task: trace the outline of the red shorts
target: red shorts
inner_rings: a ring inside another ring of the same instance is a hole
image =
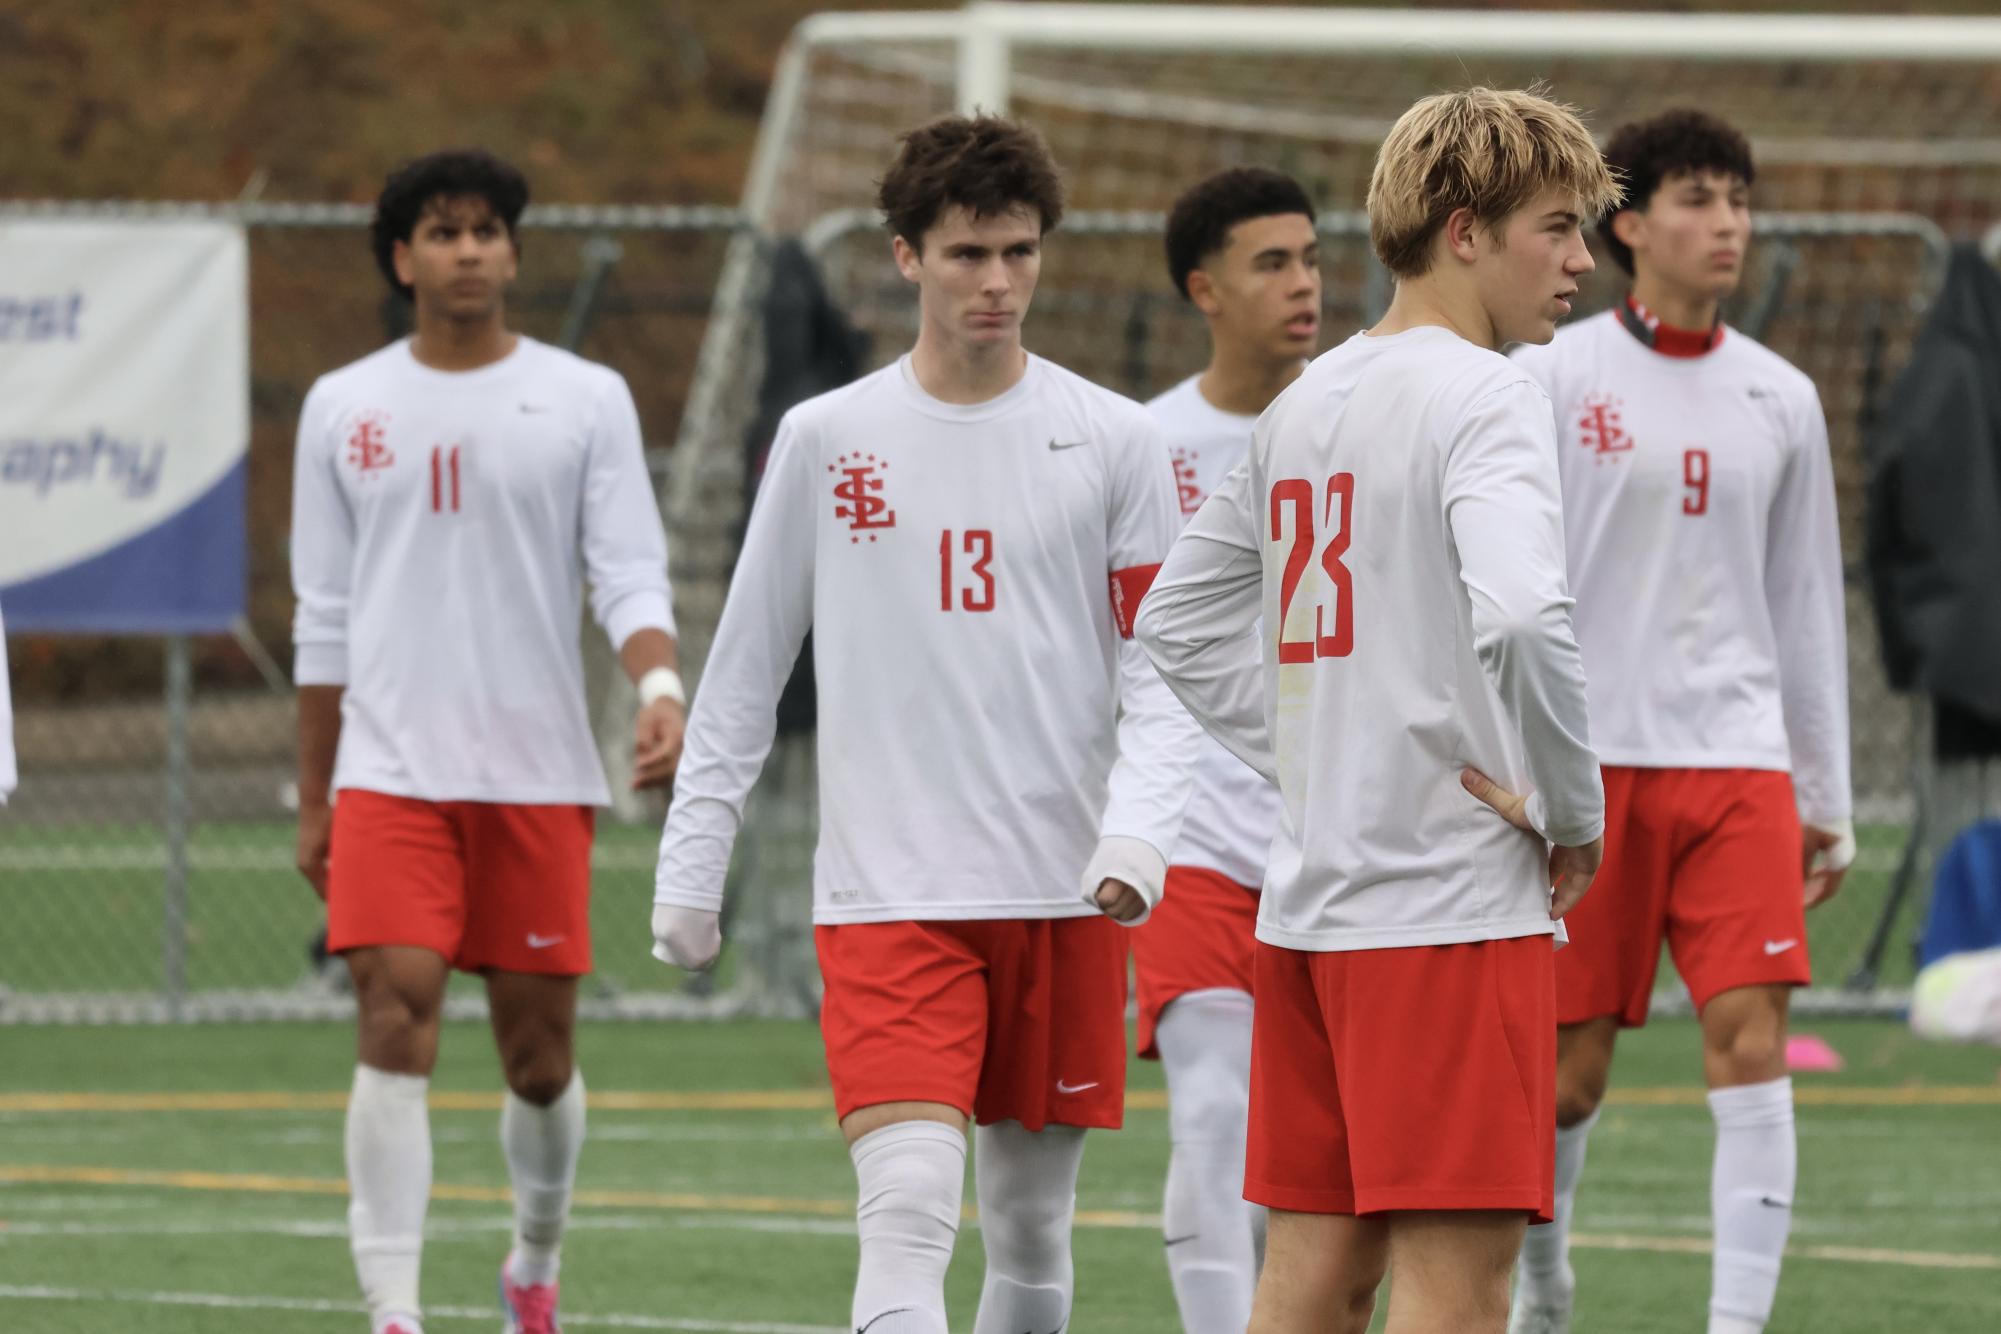
[[[1212,869],[1176,865],[1168,870],[1163,898],[1145,924],[1129,932],[1137,977],[1139,1057],[1159,1060],[1155,1028],[1168,1003],[1190,992],[1215,989],[1253,990],[1256,921],[1259,908],[1258,892]]]
[[[328,875],[328,949],[333,953],[367,946],[402,945],[431,949],[462,970],[574,976],[591,971],[589,909],[590,863],[595,811],[588,806],[436,802],[347,788],[335,802]]]
[[[1603,772],[1607,808],[1606,857],[1587,896],[1564,920],[1572,943],[1556,955],[1558,1022],[1567,1025],[1612,1015],[1626,1028],[1645,1024],[1664,940],[1698,1010],[1725,990],[1761,984],[1805,985],[1810,981],[1800,824],[1789,774],[1757,770],[1654,769],[1608,766]]]
[[[1461,944],[1335,952],[1305,952],[1258,943],[1245,1198],[1292,1212],[1362,1215],[1413,1210],[1509,1210],[1548,1222],[1553,1211],[1555,1030],[1550,936],[1541,935]]]
[[[825,986],[821,1024],[838,1116],[884,1102],[919,1101],[952,1105],[983,1124],[1014,1119],[1031,1131],[1052,1124],[1116,1129],[1122,1122],[1126,1063],[1124,1016],[1127,998],[1125,929],[1101,915],[1080,918],[866,923],[817,926],[814,937]]]

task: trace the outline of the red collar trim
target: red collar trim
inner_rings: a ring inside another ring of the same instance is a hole
[[[1677,358],[1698,358],[1719,347],[1724,335],[1724,326],[1720,319],[1708,331],[1692,331],[1665,324],[1647,308],[1628,295],[1616,309],[1621,324],[1646,346],[1662,355]]]

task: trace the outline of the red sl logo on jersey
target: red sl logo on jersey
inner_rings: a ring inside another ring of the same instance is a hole
[[[890,465],[872,454],[842,454],[827,470],[842,477],[832,490],[839,503],[835,508],[835,518],[848,521],[851,534],[866,530],[895,527],[895,514],[881,494],[886,483],[877,473]],[[851,542],[858,543],[860,536],[851,536]],[[871,531],[869,541],[876,541],[876,535]]]
[[[1623,428],[1621,413],[1622,401],[1610,395],[1593,395],[1585,399],[1577,423],[1581,432],[1580,443],[1600,456],[1631,451],[1634,446],[1634,437]]]
[[[358,418],[347,442],[348,460],[364,478],[394,464],[395,454],[386,446],[386,425],[390,415],[380,411],[364,413]]]
[[[1176,447],[1171,456],[1181,511],[1185,514],[1192,514],[1200,508],[1204,498],[1193,461],[1199,456],[1196,451]]]

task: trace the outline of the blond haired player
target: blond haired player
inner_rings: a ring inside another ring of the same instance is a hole
[[[858,382],[795,407],[782,421],[704,677],[660,854],[653,927],[660,956],[688,966],[707,963],[742,803],[774,739],[776,702],[809,625],[814,632],[820,727],[821,836],[815,859],[815,940],[826,989],[821,1021],[836,1104],[857,1177],[860,1248],[852,1326],[869,1334],[945,1334],[943,1281],[959,1225],[969,1117],[986,1273],[974,1334],[1055,1334],[1068,1326],[1073,1282],[1069,1237],[1085,1127],[1117,1127],[1123,1115],[1127,941],[1116,922],[1137,923],[1160,897],[1200,735],[1131,640],[1131,619],[1179,524],[1166,445],[1144,409],[1024,350],[1021,331],[1039,276],[1043,237],[1062,214],[1059,177],[1039,137],[1007,119],[949,117],[907,134],[878,192],[899,271],[918,289],[919,335],[911,352]]]
[[[1279,783],[1284,804],[1261,904],[1246,1195],[1273,1211],[1251,1331],[1364,1331],[1385,1269],[1394,1274],[1387,1327],[1395,1334],[1496,1334],[1507,1322],[1508,1277],[1527,1222],[1551,1211],[1555,1032],[1552,933],[1589,884],[1602,852],[1603,802],[1565,576],[1556,447],[1547,395],[1497,350],[1511,341],[1547,342],[1591,262],[1581,231],[1617,194],[1589,134],[1572,112],[1537,95],[1480,89],[1425,98],[1399,119],[1380,151],[1368,197],[1373,247],[1398,282],[1383,322],[1318,358],[1260,419],[1247,461],[1203,507],[1177,544],[1141,611],[1141,639],[1175,692],[1220,741]]]
[[[1665,942],[1700,1014],[1707,1095],[1715,1122],[1711,1334],[1755,1334],[1771,1316],[1796,1179],[1796,1143],[1785,1047],[1790,988],[1810,981],[1804,909],[1832,896],[1852,855],[1843,581],[1826,424],[1813,383],[1776,354],[1719,320],[1719,302],[1737,288],[1750,235],[1751,146],[1737,130],[1705,113],[1683,109],[1619,129],[1605,152],[1628,186],[1625,201],[1600,222],[1600,236],[1633,285],[1623,302],[1515,358],[1549,391],[1556,410],[1570,572],[1607,796],[1610,850],[1599,890],[1572,920],[1577,944],[1558,958],[1557,1221],[1527,1241],[1513,1327],[1538,1334],[1567,1332],[1574,1284],[1566,1252],[1571,1207],[1620,1028],[1642,1025]]]
[[[1257,899],[1278,815],[1279,793],[1267,779],[1206,737],[1163,900],[1150,921],[1133,933],[1140,1056],[1161,1061],[1168,1082],[1171,1149],[1162,1209],[1165,1256],[1187,1334],[1241,1334],[1250,1316],[1263,1212],[1243,1199]],[[1177,475],[1181,510],[1190,517],[1246,454],[1256,417],[1302,370],[1317,341],[1321,285],[1313,205],[1300,184],[1282,172],[1240,166],[1211,175],[1182,193],[1169,214],[1164,245],[1171,280],[1204,318],[1211,340],[1210,364],[1147,404],[1167,436]]]

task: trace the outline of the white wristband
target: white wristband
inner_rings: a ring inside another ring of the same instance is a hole
[[[670,699],[679,704],[686,705],[686,695],[681,676],[675,669],[663,666],[650,669],[642,675],[636,687],[642,706],[649,706],[661,699]]]
[[[1857,846],[1852,818],[1808,824],[1812,827],[1835,836],[1837,842],[1818,856],[1816,869],[1830,872],[1847,870],[1855,860]]]

